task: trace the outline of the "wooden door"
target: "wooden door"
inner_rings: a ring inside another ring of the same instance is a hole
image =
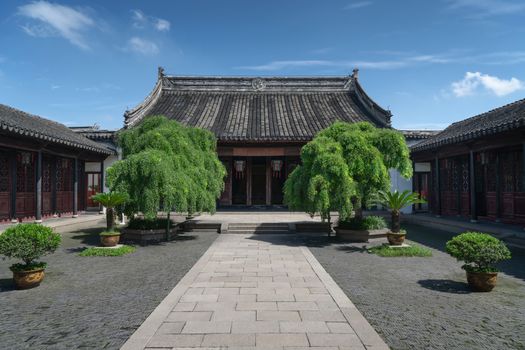
[[[10,192],[11,188],[9,158],[7,152],[3,151],[0,151],[0,221],[9,219],[10,214],[11,204]]]
[[[251,180],[251,201],[253,205],[266,205],[266,159],[263,157],[252,157]]]

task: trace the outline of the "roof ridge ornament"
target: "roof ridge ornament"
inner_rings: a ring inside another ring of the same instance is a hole
[[[160,79],[164,77],[165,76],[164,69],[162,66],[159,66],[158,69],[158,79]]]
[[[352,70],[352,74],[351,77],[356,80],[358,79],[359,71],[359,70],[357,67]]]
[[[253,89],[256,91],[261,91],[265,89],[266,88],[266,84],[264,80],[261,78],[256,78],[254,79],[253,79],[251,84]]]

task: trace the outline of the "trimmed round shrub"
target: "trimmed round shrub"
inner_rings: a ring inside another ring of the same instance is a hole
[[[494,266],[497,262],[510,259],[511,253],[504,243],[498,239],[486,233],[472,232],[467,232],[456,236],[446,243],[446,251],[453,257],[466,263],[461,267],[469,272],[498,272],[497,268]]]
[[[367,216],[361,219],[354,218],[344,221],[339,221],[338,227],[342,229],[357,230],[374,230],[387,228],[387,224],[384,218],[380,216]]]
[[[59,246],[62,238],[50,228],[39,224],[19,224],[9,228],[0,235],[0,255],[4,255],[5,257],[23,260],[24,264],[13,264],[11,270],[31,270],[37,268],[42,268],[46,266],[44,262],[37,262],[36,260],[45,255],[53,253]]]

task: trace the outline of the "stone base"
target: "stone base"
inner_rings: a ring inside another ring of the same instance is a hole
[[[122,244],[116,244],[118,245],[107,247],[101,246],[99,247],[95,247],[98,249],[116,249],[121,247],[125,245]]]
[[[125,228],[121,230],[122,236],[123,241],[132,241],[137,242],[140,244],[146,244],[152,242],[159,242],[167,240],[166,233],[166,229],[150,230],[143,230],[129,229]],[[171,238],[173,239],[177,234],[177,227],[173,227],[170,231]]]
[[[343,240],[351,242],[367,242],[371,239],[378,238],[384,238],[389,231],[388,229],[370,230],[357,230],[343,229],[336,227],[335,229],[336,233],[336,237]]]
[[[407,248],[412,246],[406,243],[404,243],[400,245],[388,245],[390,249],[391,248],[395,249],[400,248]]]

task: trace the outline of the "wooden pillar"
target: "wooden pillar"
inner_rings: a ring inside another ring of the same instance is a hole
[[[73,165],[74,166],[73,173],[73,218],[77,218],[78,216],[78,176],[79,178],[78,169],[78,158],[74,158]]]
[[[412,181],[412,192],[416,194],[416,190],[415,181],[419,181],[418,177],[416,176],[415,167],[415,163],[416,162],[412,161],[412,168],[413,172]],[[415,213],[416,211],[416,205],[414,204],[412,204],[412,213]],[[418,193],[418,197],[420,194],[420,186],[419,182],[417,187]]]
[[[497,150],[496,153],[495,165],[496,169],[496,179],[495,177],[496,185],[496,222],[500,222],[501,218],[501,180],[500,159],[500,154]]]
[[[11,194],[10,192],[11,198],[10,197],[11,202],[11,222],[17,222],[16,214],[16,205],[17,183],[17,161],[16,152],[12,152],[12,154],[10,158],[10,165],[11,187]]]
[[[457,183],[456,203],[457,209],[457,214],[456,214],[458,217],[461,216],[461,188],[462,172],[461,174],[462,169],[462,165],[461,158],[455,158],[454,161],[454,167],[456,171],[456,178],[454,179]]]
[[[56,179],[57,172],[56,174],[57,162],[57,157],[53,157],[51,163],[51,204],[53,216],[56,217],[57,215],[57,197],[56,184],[57,178]]]
[[[35,220],[36,223],[42,223],[42,152],[38,150],[37,154],[36,169],[36,191]]]
[[[246,184],[247,188],[246,193],[246,205],[250,206],[252,203],[252,158],[248,156],[246,163]]]
[[[436,200],[436,208],[435,213],[437,217],[441,216],[441,196],[440,175],[440,168],[439,159],[436,155],[435,160],[435,167],[436,175],[435,177],[436,181],[435,188],[436,192],[435,196]]]
[[[266,205],[269,206],[272,204],[272,200],[271,196],[272,190],[272,180],[271,163],[271,159],[270,157],[266,157]]]
[[[101,193],[104,192],[104,161],[103,159],[100,163],[100,191]],[[101,215],[104,211],[102,204],[99,204],[99,213],[101,213]]]
[[[477,220],[477,205],[476,201],[475,174],[475,165],[474,152],[472,149],[469,153],[469,176],[470,182],[469,180],[470,198],[470,210],[471,222],[476,222]]]

